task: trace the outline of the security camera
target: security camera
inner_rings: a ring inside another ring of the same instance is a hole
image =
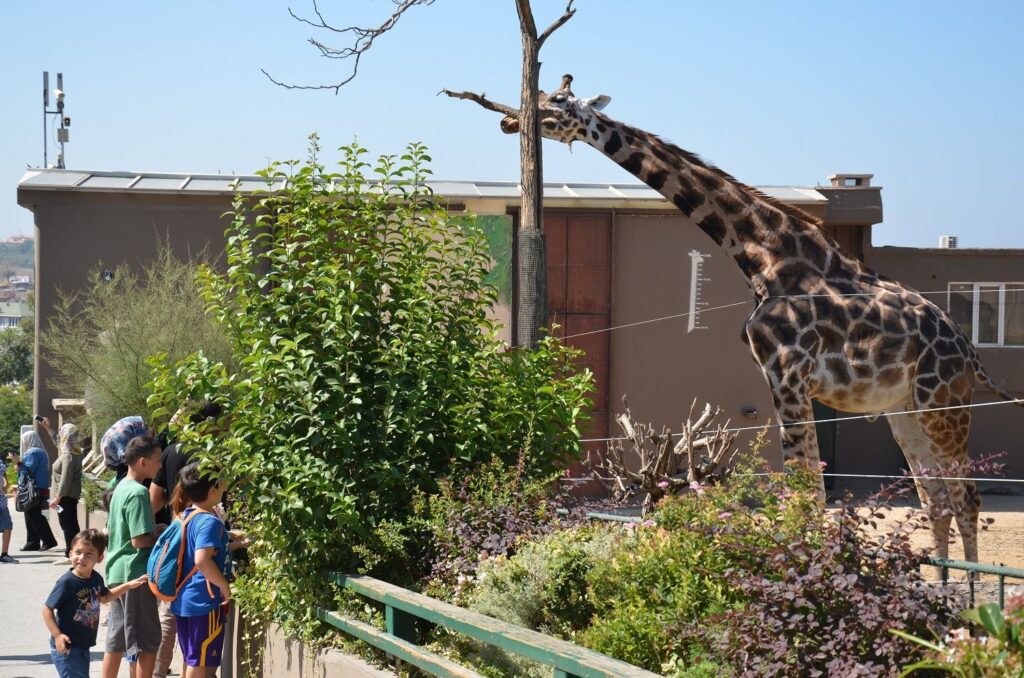
[[[65,93],[60,89],[55,89],[54,91],[54,95],[58,102],[59,101],[63,101],[65,96]]]

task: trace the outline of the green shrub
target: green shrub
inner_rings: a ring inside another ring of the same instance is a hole
[[[577,518],[557,514],[568,498],[555,494],[558,487],[554,477],[526,478],[526,454],[522,451],[516,465],[508,468],[500,458],[490,462],[463,477],[457,485],[449,478],[441,483],[438,493],[426,498],[420,511],[427,526],[433,549],[433,564],[427,593],[459,603],[461,594],[473,581],[479,566],[489,559],[512,556],[521,542],[547,533],[554,529],[571,525]]]
[[[18,452],[20,448],[21,425],[31,424],[32,419],[32,392],[23,386],[15,385],[0,384],[0,452],[3,456],[4,463],[9,463],[8,452]]]
[[[216,425],[204,423],[180,432],[206,461],[216,460],[233,483],[236,520],[254,539],[249,567],[239,586],[238,598],[254,618],[275,618],[289,631],[319,640],[313,607],[332,603],[324,572],[361,570],[405,586],[420,580],[430,563],[430,545],[415,509],[421,497],[437,493],[442,478],[460,478],[492,462],[513,466],[522,457],[524,479],[546,478],[580,450],[577,424],[591,377],[574,369],[573,353],[550,338],[531,351],[507,351],[487,315],[496,293],[484,280],[490,265],[485,238],[472,224],[453,224],[429,192],[426,149],[414,143],[402,157],[383,156],[370,168],[357,144],[343,148],[339,172],[329,172],[318,162],[314,138],[309,162],[275,164],[262,175],[288,184],[276,192],[237,196],[227,237],[225,274],[206,269],[200,276],[209,309],[231,341],[237,372],[199,354],[155,373],[150,401],[157,419],[167,419],[182,401],[214,398],[227,404],[228,417]]]
[[[962,613],[963,618],[975,625],[978,633],[973,636],[967,628],[957,628],[936,643],[905,632],[897,631],[893,633],[930,651],[924,659],[907,667],[903,675],[926,675],[933,671],[965,678],[1021,678],[1024,674],[1024,594],[1009,599],[1004,610],[994,603],[988,603]]]
[[[196,278],[197,268],[208,259],[204,252],[191,259],[178,258],[165,242],[151,252],[141,252],[142,272],[137,274],[129,265],[116,266],[109,281],[104,278],[101,263],[90,273],[88,286],[75,294],[61,294],[50,321],[40,334],[39,341],[56,373],[49,386],[69,397],[84,397],[88,406],[88,416],[101,432],[122,417],[130,415],[150,416],[146,386],[151,374],[145,360],[162,353],[171,363],[200,350],[214,360],[231,363],[231,349],[222,329],[208,314]]]

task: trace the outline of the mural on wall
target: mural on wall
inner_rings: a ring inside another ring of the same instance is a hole
[[[512,275],[512,253],[513,229],[512,218],[507,214],[494,215],[460,216],[453,220],[467,226],[473,219],[486,237],[492,268],[485,280],[498,291],[498,303],[491,316],[503,325],[499,335],[505,342],[511,342],[511,315],[513,282]]]

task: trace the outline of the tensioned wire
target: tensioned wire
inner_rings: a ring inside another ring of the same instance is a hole
[[[695,314],[700,314],[745,305],[751,305],[755,302],[754,298],[748,300],[665,316],[574,334],[558,338],[564,340],[645,325],[668,320],[686,317]],[[827,298],[846,297],[877,296],[879,292],[869,293],[823,294],[809,294],[774,296],[765,297],[762,301],[770,299],[790,299],[823,297]],[[920,295],[949,294],[950,290],[939,290],[935,291],[915,292]],[[1024,292],[1024,287],[1004,289],[1004,293]],[[888,290],[881,290],[885,292],[895,293]]]
[[[963,405],[895,411],[826,419],[809,420],[782,424],[768,424],[720,429],[724,432],[739,432],[769,428],[781,428],[804,425],[858,420],[892,416],[948,410],[977,408],[998,405],[1023,403],[1023,399],[1013,399]],[[562,340],[650,324],[672,319],[687,317],[695,313],[702,313],[751,304],[753,300],[737,302],[671,315],[565,336]],[[765,299],[778,298],[797,298],[877,296],[878,292],[865,293],[788,295],[781,297],[768,297]],[[580,443],[608,442],[628,440],[624,435],[615,437],[582,439]],[[920,295],[939,294],[949,294],[949,290],[938,290],[934,291],[915,292]],[[1024,292],[1024,287],[1005,289],[1004,292]],[[682,433],[675,433],[669,437],[679,437]]]
[[[874,419],[878,417],[888,417],[906,414],[912,414],[950,410],[977,408],[1010,404],[1024,403],[1024,399],[1013,399],[981,403],[897,411],[823,419],[816,419],[785,423],[767,423],[759,425],[718,429],[722,432],[737,432],[775,428],[782,428],[821,423],[839,422],[866,419]],[[624,436],[617,437],[582,439],[580,443],[607,442],[627,440],[631,438]],[[668,437],[673,438],[680,437],[683,433],[673,433]]]

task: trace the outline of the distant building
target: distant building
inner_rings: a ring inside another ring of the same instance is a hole
[[[31,291],[33,287],[33,279],[29,276],[13,276],[8,279],[9,288],[18,291]]]
[[[0,302],[0,331],[7,330],[18,326],[23,319],[32,317],[33,313],[33,308],[29,304],[17,301],[11,302]]]

